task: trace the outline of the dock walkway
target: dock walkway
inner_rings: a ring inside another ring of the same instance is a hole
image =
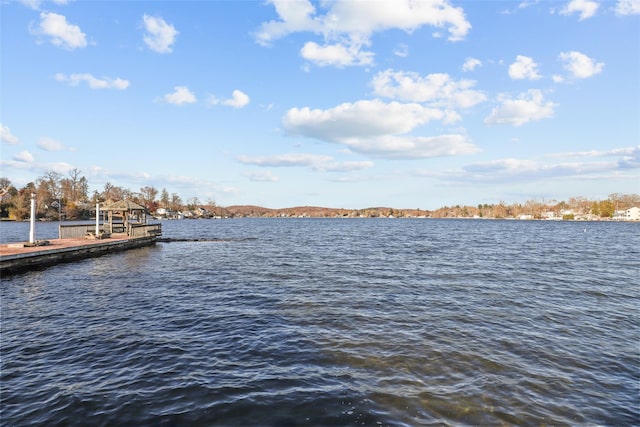
[[[131,238],[125,233],[117,233],[106,239],[69,238],[61,239],[50,239],[48,245],[40,246],[30,246],[21,247],[18,243],[0,244],[0,275],[5,275],[82,259],[99,256],[109,253],[141,247],[154,245],[157,240],[157,236],[150,236]]]

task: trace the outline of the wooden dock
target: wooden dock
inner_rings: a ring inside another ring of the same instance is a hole
[[[41,246],[24,246],[20,243],[0,244],[0,275],[12,274],[78,260],[141,247],[155,245],[158,239],[155,235],[131,238],[125,233],[111,235],[105,239],[89,239],[85,237],[57,239],[48,240],[49,244]]]

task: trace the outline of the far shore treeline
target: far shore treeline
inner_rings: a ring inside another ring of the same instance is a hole
[[[570,219],[598,220],[615,219],[618,213],[634,207],[640,207],[640,195],[613,193],[604,200],[595,200],[578,196],[563,200],[529,200],[525,202],[508,204],[502,201],[474,206],[444,206],[435,210],[413,209],[401,209],[389,207],[373,207],[361,209],[351,209],[304,206],[276,209],[254,206],[219,206],[211,199],[203,203],[195,196],[184,202],[178,194],[146,186],[134,191],[107,182],[101,192],[97,190],[90,193],[88,181],[78,169],[73,169],[65,176],[52,170],[21,188],[16,188],[8,178],[0,178],[0,220],[26,220],[30,214],[30,194],[36,194],[36,216],[41,220],[75,220],[90,219],[95,213],[95,204],[128,199],[145,207],[150,214],[162,218],[221,218],[244,217],[397,217],[465,218]]]

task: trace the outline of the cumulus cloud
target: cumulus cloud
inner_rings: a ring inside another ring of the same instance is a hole
[[[82,82],[86,82],[91,89],[111,89],[124,90],[130,85],[129,81],[119,78],[115,78],[115,79],[107,77],[97,78],[88,73],[67,75],[60,73],[55,75],[56,81],[65,82],[72,86],[77,86]]]
[[[571,0],[560,12],[560,14],[565,15],[571,15],[577,13],[580,15],[579,20],[581,21],[589,18],[595,15],[599,6],[597,2],[589,0]]]
[[[52,44],[56,46],[70,50],[87,46],[86,36],[77,25],[73,25],[68,23],[65,16],[50,12],[42,12],[40,15],[40,22],[35,26],[31,25],[30,29],[31,33],[36,35],[49,37]]]
[[[525,79],[532,80],[540,79],[541,77],[537,70],[538,66],[532,58],[525,56],[519,55],[516,57],[516,61],[509,66],[508,73],[511,78],[515,80],[521,80]]]
[[[230,106],[237,109],[244,107],[250,103],[250,99],[248,95],[239,90],[234,90],[232,93],[232,98],[224,99],[219,99],[214,96],[210,96],[208,100],[209,105],[216,105],[220,104],[223,105]]]
[[[25,150],[21,152],[14,155],[13,158],[16,162],[30,163],[34,161],[34,157],[30,152]]]
[[[466,59],[466,60],[461,69],[465,72],[469,72],[480,66],[482,66],[482,61],[476,58],[470,57]]]
[[[374,32],[396,29],[411,32],[426,25],[441,29],[446,29],[449,33],[449,40],[454,41],[462,40],[471,28],[462,8],[451,6],[447,0],[424,0],[417,2],[409,0],[382,0],[374,2],[366,2],[346,0],[338,0],[330,2],[320,2],[318,6],[326,10],[318,11],[309,0],[292,1],[288,0],[271,0],[280,19],[263,23],[255,35],[257,43],[267,46],[274,41],[293,33],[306,32],[322,35],[323,45],[309,40],[301,50],[301,55],[308,60],[322,66],[332,65],[342,67],[350,65],[368,65],[373,63],[373,53],[362,48],[370,46],[371,37]]]
[[[4,125],[0,124],[0,139],[1,141],[11,145],[16,145],[20,143],[18,138],[14,135],[11,132],[9,127]]]
[[[177,36],[179,33],[173,25],[167,23],[163,18],[150,16],[145,14],[143,17],[143,24],[145,32],[143,39],[146,45],[153,51],[160,53],[171,53]]]
[[[427,123],[433,120],[442,120],[446,115],[440,110],[426,107],[414,103],[406,104],[395,102],[388,103],[378,100],[358,101],[354,103],[345,103],[327,110],[304,108],[292,108],[286,114],[283,120],[284,129],[291,134],[302,135],[326,141],[340,142],[355,138],[365,138],[388,134],[407,133],[416,127]]]
[[[486,97],[483,93],[473,89],[476,82],[472,80],[455,80],[447,74],[441,73],[430,74],[423,77],[416,73],[388,70],[375,74],[371,83],[376,95],[403,101],[416,102],[426,102],[433,106],[443,106],[451,108],[469,108],[484,101]]]
[[[491,115],[484,120],[485,124],[509,124],[515,126],[520,126],[525,123],[532,121],[553,117],[555,108],[558,105],[551,102],[545,102],[543,94],[540,90],[536,90],[532,89],[525,93],[521,93],[518,97],[514,99],[504,95],[500,95],[498,99],[501,105],[493,109]]]
[[[194,93],[189,90],[187,86],[174,86],[174,92],[167,94],[165,94],[163,98],[164,102],[175,105],[179,105],[190,104],[197,102],[197,99]]]
[[[354,43],[325,45],[321,46],[314,42],[310,41],[305,44],[301,50],[300,53],[303,58],[312,62],[319,66],[335,66],[339,68],[347,66],[356,66],[369,65],[373,64],[374,53],[369,51],[362,51],[362,44]]]
[[[640,0],[619,0],[616,5],[615,10],[616,14],[621,16],[628,15],[636,14],[640,14]]]
[[[564,63],[564,67],[574,78],[583,79],[591,77],[601,72],[604,67],[605,63],[598,63],[583,53],[575,51],[568,52],[562,52],[558,58]]]
[[[353,151],[374,156],[403,159],[414,158],[421,158],[473,153],[479,150],[462,135],[443,135],[432,137],[405,135],[420,126],[435,120],[447,120],[451,117],[448,112],[433,108],[429,108],[416,103],[400,103],[396,102],[386,103],[380,100],[350,102],[327,110],[304,108],[292,108],[283,117],[283,128],[287,133],[344,145]]]

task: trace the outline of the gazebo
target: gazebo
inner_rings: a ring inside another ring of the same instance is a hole
[[[125,232],[129,233],[130,224],[134,222],[138,224],[147,224],[146,208],[130,200],[120,200],[122,201],[112,202],[101,208],[102,211],[106,211],[108,215],[109,232],[113,234],[115,230],[121,232]],[[119,221],[114,223],[114,218]]]

